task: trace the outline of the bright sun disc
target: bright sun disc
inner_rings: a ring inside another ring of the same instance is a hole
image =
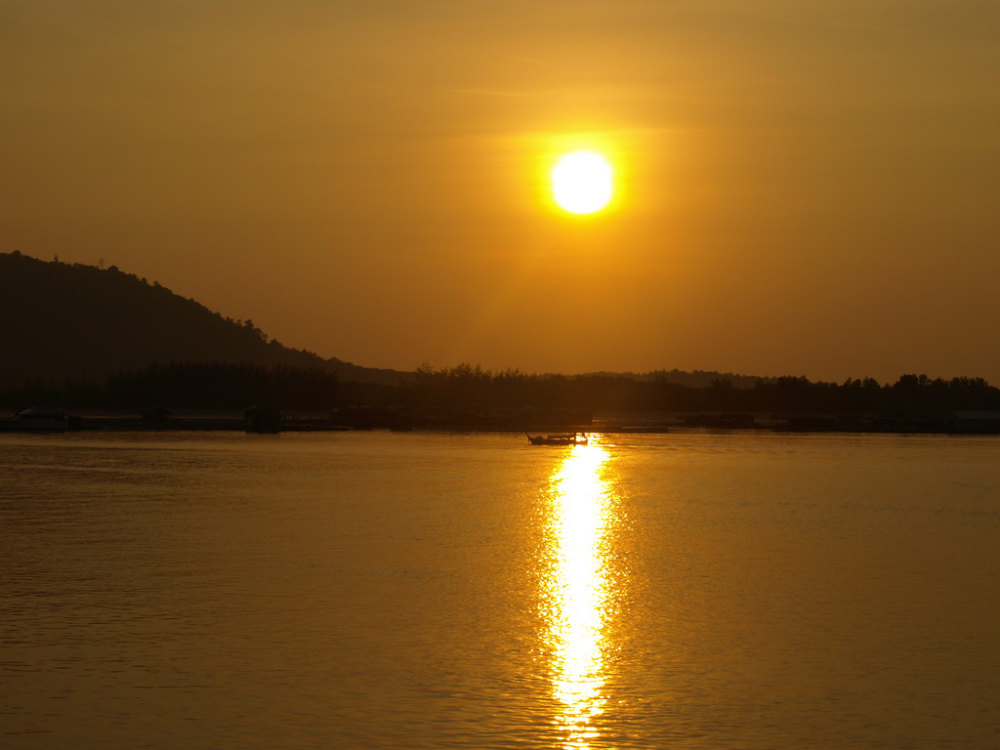
[[[613,170],[608,161],[600,154],[590,151],[575,151],[561,157],[551,172],[554,199],[559,206],[570,213],[579,214],[589,214],[598,211],[606,206],[611,199],[613,190]]]

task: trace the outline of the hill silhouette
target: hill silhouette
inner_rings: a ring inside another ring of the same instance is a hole
[[[0,389],[20,387],[26,383],[102,382],[112,374],[170,362],[249,364],[268,367],[320,368],[335,373],[340,381],[394,386],[414,380],[416,373],[361,366],[335,358],[325,359],[312,352],[285,347],[255,326],[252,321],[232,320],[191,299],[184,298],[162,286],[117,269],[41,260],[16,252],[0,254],[0,369]],[[717,380],[726,380],[737,388],[748,388],[775,379],[698,370],[690,372],[675,369],[641,374],[599,372],[579,376],[624,378],[641,382],[669,383],[698,388],[707,387]]]
[[[758,378],[707,372],[660,371],[644,374],[532,375],[515,370],[491,371],[467,364],[438,370],[425,365],[411,373],[366,368],[283,346],[265,334],[251,322],[228,319],[157,284],[116,269],[40,260],[15,253],[0,255],[0,395],[8,405],[48,402],[73,406],[128,407],[242,408],[257,402],[284,408],[340,408],[361,406],[393,410],[400,407],[425,415],[423,425],[460,427],[523,424],[526,414],[575,415],[600,411],[688,412],[690,424],[720,425],[720,420],[704,413],[724,412],[721,425],[752,423],[751,413],[865,415],[832,426],[856,429],[957,430],[949,412],[1000,411],[1000,390],[980,378],[931,379],[925,375],[905,374],[894,384],[882,384],[872,379],[849,379],[841,384],[808,381],[805,377]],[[984,430],[1000,431],[1000,421],[991,416]],[[800,426],[830,429],[830,423],[800,422]]]
[[[102,381],[116,372],[142,369],[153,363],[185,362],[248,363],[269,367],[320,368],[333,372],[342,380],[396,385],[406,373],[362,367],[333,358],[326,360],[314,353],[286,347],[266,335],[250,321],[228,319],[192,299],[186,299],[155,282],[151,283],[113,267],[105,269],[86,265],[43,261],[15,252],[0,256],[0,387],[16,387],[30,381],[48,383]]]

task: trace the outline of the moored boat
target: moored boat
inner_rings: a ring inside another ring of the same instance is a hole
[[[14,416],[11,425],[15,431],[38,432],[59,432],[68,430],[67,415],[63,409],[44,406],[33,406],[18,411]]]
[[[526,433],[529,440],[532,445],[555,445],[559,446],[588,445],[588,436],[584,433],[569,433],[533,436],[530,434]]]

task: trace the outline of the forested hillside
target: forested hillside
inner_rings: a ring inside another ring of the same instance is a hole
[[[390,371],[374,371],[334,360],[325,360],[313,353],[288,348],[270,338],[251,322],[228,319],[195,301],[178,296],[166,288],[111,267],[106,269],[86,265],[41,261],[16,252],[0,255],[0,389],[37,381],[52,383],[102,381],[113,373],[144,368],[152,363],[189,362],[248,363],[265,366],[324,367],[346,380],[380,379],[384,382],[395,382]]]
[[[257,402],[300,408],[358,405],[403,406],[421,409],[512,410],[536,407],[587,410],[870,413],[940,413],[961,410],[1000,410],[1000,390],[980,378],[935,379],[909,374],[892,384],[851,378],[842,384],[813,382],[801,377],[757,378],[675,370],[644,374],[535,375],[512,370],[494,372],[466,364],[437,370],[425,365],[410,373],[366,368],[285,347],[262,332],[251,322],[228,319],[163,287],[116,269],[42,261],[14,253],[0,255],[0,397],[9,405],[48,401],[75,406],[142,406],[156,403],[171,406],[235,408]]]

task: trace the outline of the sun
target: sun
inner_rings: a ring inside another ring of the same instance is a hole
[[[571,213],[581,215],[594,213],[607,206],[613,196],[613,169],[605,157],[595,151],[575,151],[561,156],[551,172],[553,195],[556,203],[564,210]]]

